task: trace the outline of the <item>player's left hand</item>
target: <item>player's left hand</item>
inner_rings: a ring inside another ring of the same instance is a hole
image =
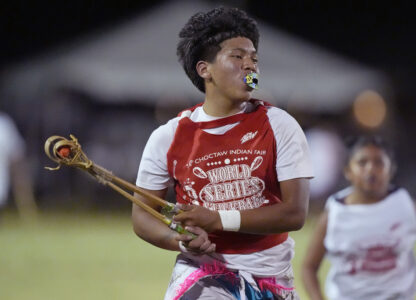
[[[222,230],[222,225],[220,217],[218,211],[212,211],[208,209],[201,206],[195,205],[191,205],[179,204],[178,206],[183,212],[180,213],[174,216],[174,221],[182,223],[185,226],[197,226],[204,229],[207,233],[218,230]]]
[[[189,252],[195,255],[200,255],[209,254],[215,252],[216,245],[209,240],[208,233],[203,229],[198,227],[186,226],[185,229],[190,232],[196,236],[193,237],[188,234],[184,234],[176,236],[176,240],[180,242],[179,246],[182,252]],[[181,245],[182,242],[182,247]]]

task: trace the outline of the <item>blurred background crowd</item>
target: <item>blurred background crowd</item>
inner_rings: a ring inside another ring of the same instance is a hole
[[[311,210],[321,210],[327,196],[346,184],[342,174],[345,155],[344,143],[349,137],[361,134],[379,134],[393,145],[397,155],[398,171],[395,181],[416,195],[415,119],[416,59],[415,20],[405,2],[376,2],[353,2],[316,5],[311,1],[185,1],[119,1],[113,4],[75,0],[71,1],[40,2],[8,1],[2,6],[1,29],[3,33],[0,67],[0,206],[29,215],[38,209],[127,210],[131,207],[127,200],[114,201],[119,196],[75,170],[64,168],[56,172],[46,171],[43,166],[55,166],[44,154],[44,142],[51,135],[76,136],[90,159],[130,182],[134,182],[144,146],[152,130],[174,116],[182,109],[203,101],[203,96],[188,80],[177,61],[175,52],[179,29],[191,14],[220,5],[236,6],[244,9],[259,21],[261,36],[259,49],[260,89],[255,96],[286,110],[295,117],[304,129],[310,145],[316,176],[311,183]]]

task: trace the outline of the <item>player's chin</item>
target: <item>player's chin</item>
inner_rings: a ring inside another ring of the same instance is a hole
[[[369,184],[364,187],[364,191],[365,190],[367,195],[373,197],[378,197],[382,194],[385,189],[386,188],[382,185],[373,183],[374,184]]]
[[[247,101],[251,99],[252,89],[249,87],[247,86],[237,85],[227,91],[230,93],[228,94],[229,98],[234,100],[235,101],[243,102]]]
[[[250,90],[248,89],[244,89],[238,92],[239,96],[239,97],[241,101],[247,101],[251,99],[253,89],[250,88]]]

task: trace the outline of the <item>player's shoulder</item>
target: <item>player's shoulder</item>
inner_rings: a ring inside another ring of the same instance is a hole
[[[201,102],[189,108],[182,110],[178,115],[178,116],[180,119],[185,117],[189,117],[196,111],[202,107],[203,103],[204,102]]]
[[[14,127],[14,122],[12,118],[8,115],[5,113],[0,111],[0,122],[1,126]]]
[[[171,140],[174,136],[179,123],[181,119],[186,118],[194,119],[197,114],[198,116],[198,112],[201,108],[203,103],[201,103],[189,108],[182,111],[175,117],[171,119],[164,124],[155,129],[152,134],[151,138],[166,139]]]
[[[180,119],[182,118],[178,116],[171,119],[164,124],[161,125],[153,131],[150,138],[154,140],[159,140],[157,141],[165,140],[169,140],[173,139],[174,135]]]
[[[399,186],[393,185],[389,187],[389,191],[388,197],[394,198],[405,199],[408,201],[413,202],[414,202],[414,200],[412,196],[411,196],[409,192],[406,188]]]
[[[15,123],[13,119],[7,114],[0,111],[0,137],[2,137],[7,140],[12,139],[19,139],[20,135]]]
[[[283,109],[270,104],[266,104],[265,106],[267,110],[267,114],[271,115],[282,116],[282,115],[286,116],[290,116],[290,114],[288,113]]]
[[[396,194],[405,195],[409,197],[411,197],[407,189],[404,187],[397,185],[391,185],[388,190],[389,194]]]
[[[275,131],[292,133],[301,130],[301,127],[297,120],[285,110],[271,105],[266,105],[268,119],[271,126]]]
[[[298,123],[295,118],[291,115],[285,110],[281,108],[274,106],[270,104],[266,104],[265,106],[267,110],[267,115],[270,121],[276,123],[283,124],[281,123],[288,124]]]
[[[330,205],[335,204],[340,204],[344,203],[344,199],[349,195],[351,194],[353,188],[350,186],[348,187],[347,187],[334,193],[328,197],[325,207],[328,208]]]

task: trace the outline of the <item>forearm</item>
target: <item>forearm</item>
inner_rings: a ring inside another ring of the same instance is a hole
[[[31,218],[36,217],[37,211],[37,206],[35,200],[32,181],[30,175],[30,171],[27,162],[23,160],[12,161],[11,168],[11,181],[13,196],[17,206],[18,210],[22,217],[27,218]]]
[[[286,202],[249,210],[240,211],[241,219],[240,232],[260,234],[267,234],[287,232],[302,229],[306,216],[307,207],[300,207],[286,204]]]
[[[225,211],[213,211],[197,206],[182,206],[182,209],[187,211],[175,216],[173,219],[185,225],[201,227],[208,232],[219,231],[217,230],[234,231],[257,234],[269,234],[286,232],[300,229],[304,224],[307,208],[307,204],[300,207],[287,203],[279,203],[274,205],[241,211]],[[231,224],[234,226],[226,227]]]
[[[136,204],[133,204],[132,209],[132,220],[134,232],[142,239],[158,247],[169,250],[178,251],[179,249],[179,242],[175,239],[179,234],[172,230],[161,221],[157,219]],[[156,210],[159,209],[158,205],[147,199],[135,193],[135,197],[142,202]],[[150,190],[142,189],[160,198],[164,199],[166,195],[167,189],[161,190]]]
[[[178,241],[175,239],[179,234],[172,230],[165,224],[159,220],[155,218],[145,211],[133,203],[133,210],[132,219],[134,232],[141,238],[146,241],[160,248],[176,251],[180,251]]]
[[[327,212],[322,213],[316,225],[316,228],[311,238],[302,266],[302,278],[305,288],[309,295],[311,300],[323,300],[324,298],[320,286],[318,275],[319,270],[326,252],[324,245],[324,239],[326,234],[327,218]]]
[[[309,197],[309,188],[307,179],[301,178],[300,179],[288,180],[280,183],[282,193],[281,202],[272,205],[241,211],[237,214],[224,211],[212,211],[200,206],[192,205],[186,205],[181,207],[184,211],[173,218],[185,225],[201,227],[208,232],[218,231],[216,230],[235,231],[257,234],[268,234],[279,233],[297,230],[303,227],[307,213]],[[227,228],[227,224],[234,225]]]
[[[306,266],[306,268],[304,265],[302,272],[302,278],[305,289],[307,292],[311,300],[323,300],[325,299],[323,295],[320,287],[320,283],[317,274],[317,269],[310,267]]]
[[[286,232],[298,230],[303,227],[307,214],[309,199],[309,183],[307,179],[292,179],[280,183],[282,201],[279,203],[254,209],[241,211],[241,223],[239,231],[248,233],[267,234]]]

